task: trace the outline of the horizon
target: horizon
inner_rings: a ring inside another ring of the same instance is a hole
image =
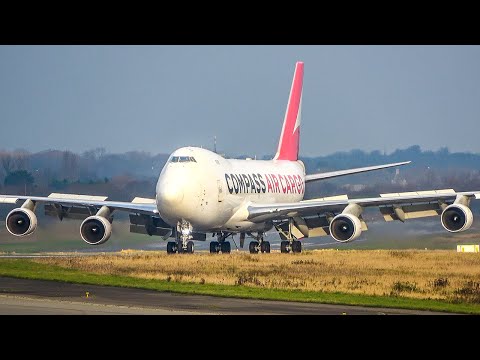
[[[347,154],[357,152],[362,152],[366,154],[380,153],[381,156],[390,156],[400,151],[419,148],[420,153],[436,153],[459,154],[480,155],[480,152],[462,151],[451,151],[447,146],[443,146],[437,149],[424,149],[418,144],[414,144],[403,148],[397,148],[389,152],[385,152],[380,149],[368,150],[358,148],[354,148],[347,150],[341,150],[328,153],[307,156],[300,153],[298,158],[309,158],[326,157],[342,153]],[[15,149],[10,149],[0,148],[0,153],[12,153],[25,152],[32,155],[48,152],[70,152],[81,156],[86,154],[86,153],[98,150],[102,148],[97,147],[78,152],[67,149],[53,148],[48,148],[36,151],[30,151],[26,149],[19,148]],[[154,152],[139,150],[132,150],[120,152],[110,152],[104,148],[104,155],[121,155],[131,153],[136,153],[145,154],[151,156],[166,155],[170,155],[171,152]],[[225,154],[220,150],[217,149],[217,153],[222,156],[227,158],[232,157],[255,156],[260,160],[265,158],[274,156],[274,152],[270,154],[251,155],[246,153],[230,154]],[[198,146],[198,147],[212,151],[213,149]]]

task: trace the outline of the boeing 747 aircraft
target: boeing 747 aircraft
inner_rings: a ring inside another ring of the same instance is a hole
[[[106,242],[112,235],[113,212],[125,211],[130,213],[130,232],[160,236],[165,240],[172,238],[167,245],[167,253],[194,253],[194,240],[205,241],[209,233],[217,238],[210,243],[210,253],[228,253],[232,250],[228,237],[239,234],[241,248],[247,235],[253,239],[249,245],[249,253],[270,252],[270,243],[264,239],[265,232],[275,229],[281,237],[281,252],[301,252],[301,238],[329,235],[338,242],[349,242],[358,238],[368,228],[362,217],[363,210],[368,207],[378,207],[386,221],[398,220],[403,222],[409,219],[439,215],[443,227],[450,232],[460,232],[471,228],[473,216],[470,206],[470,200],[480,198],[480,191],[455,192],[451,189],[384,194],[378,197],[350,199],[345,195],[333,197],[303,200],[306,186],[310,182],[409,164],[405,162],[306,175],[303,163],[298,159],[300,132],[304,63],[297,62],[277,151],[272,160],[245,160],[227,159],[212,151],[195,147],[183,147],[173,152],[162,170],[157,183],[155,199],[136,198],[129,202],[112,201],[105,197],[53,193],[47,197],[0,195],[0,203],[13,204],[24,203],[9,213],[6,219],[6,227],[11,234],[17,236],[28,236],[37,229],[36,209],[38,204],[44,204],[45,214],[60,218],[71,218],[83,220],[80,227],[80,235],[85,242],[91,245],[98,245]]]

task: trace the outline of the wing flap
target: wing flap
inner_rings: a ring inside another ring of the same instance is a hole
[[[55,199],[67,199],[85,201],[93,201],[98,202],[105,201],[109,198],[106,196],[95,196],[89,195],[69,194],[55,193],[51,193],[48,197],[48,198]]]
[[[380,197],[384,198],[401,197],[407,197],[411,196],[416,197],[414,196],[433,195],[439,194],[446,195],[454,195],[457,193],[452,189],[442,189],[440,190],[432,190],[422,191],[412,192],[392,193],[380,194]]]
[[[333,196],[329,197],[319,198],[304,200],[304,202],[321,201],[327,201],[344,200],[348,200],[348,196],[346,195],[336,195],[338,196]]]
[[[420,204],[401,206],[381,206],[380,211],[387,222],[396,220],[403,221],[410,219],[413,219],[427,217],[436,216],[441,214],[442,210],[438,202],[436,203],[432,203]]]
[[[133,204],[155,204],[157,200],[148,198],[135,197],[132,201]]]
[[[61,220],[65,219],[69,219],[84,220],[89,216],[94,215],[89,208],[85,207],[71,206],[66,206],[54,204],[45,204],[44,208],[44,212],[46,216],[57,217]]]
[[[18,198],[12,197],[0,197],[0,203],[7,204],[16,204],[16,203],[18,200]]]

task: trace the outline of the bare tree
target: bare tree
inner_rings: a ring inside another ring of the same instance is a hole
[[[14,152],[12,156],[15,166],[17,170],[27,170],[29,161],[30,155],[26,150],[20,149]]]
[[[2,152],[0,155],[1,162],[6,174],[7,174],[11,173],[14,169],[14,161],[12,155],[8,152]]]
[[[99,147],[93,150],[95,154],[97,160],[101,160],[105,155],[106,153],[106,149],[102,147]]]
[[[62,161],[62,173],[65,179],[71,180],[75,180],[78,179],[79,161],[79,156],[69,151],[65,151],[63,152]]]

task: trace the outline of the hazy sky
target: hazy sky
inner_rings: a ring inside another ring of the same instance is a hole
[[[179,147],[190,145],[211,148],[216,134],[219,150],[229,155],[262,155],[275,153],[287,103],[295,62],[300,60],[305,62],[305,69],[300,150],[303,156],[312,156],[353,149],[391,151],[417,144],[424,149],[436,150],[447,145],[453,151],[480,152],[480,46],[0,46],[0,149],[24,148],[31,151],[51,149],[81,151],[104,146],[110,153],[137,150],[155,153],[168,153]]]

